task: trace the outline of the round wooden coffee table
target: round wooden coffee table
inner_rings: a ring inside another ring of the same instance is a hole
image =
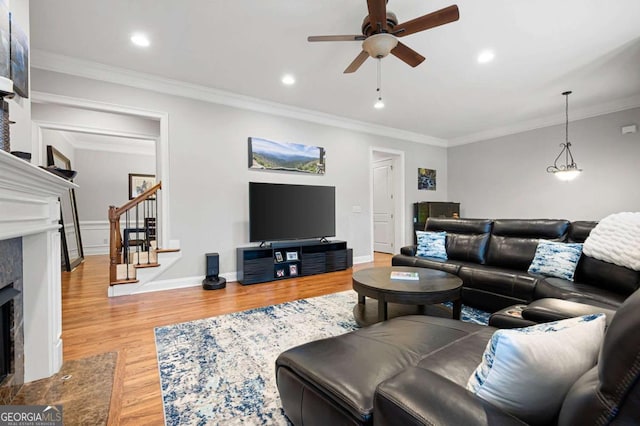
[[[427,313],[426,306],[451,301],[453,305],[452,315],[454,319],[460,319],[462,301],[461,303],[462,280],[457,276],[441,271],[426,268],[406,267],[400,266],[396,267],[378,267],[361,270],[353,273],[353,288],[358,294],[358,302],[354,308],[354,316],[358,324],[362,326],[386,320],[391,317],[395,316]],[[391,271],[412,272],[418,273],[419,280],[391,279]],[[365,301],[367,297],[377,299],[377,313],[374,305]],[[388,303],[410,306],[394,306],[394,311],[390,315]]]

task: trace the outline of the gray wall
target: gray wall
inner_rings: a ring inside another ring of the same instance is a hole
[[[155,174],[155,156],[76,149],[75,154],[75,169],[79,172],[74,181],[81,187],[76,192],[79,221],[109,221],[107,212],[110,205],[121,206],[128,201],[128,173],[145,174]]]
[[[221,273],[235,271],[235,248],[248,244],[248,181],[290,182],[336,186],[336,200],[337,238],[347,240],[356,257],[371,255],[370,186],[370,155],[372,146],[389,148],[404,151],[406,160],[406,223],[410,224],[411,216],[410,205],[424,195],[417,192],[417,167],[430,167],[439,171],[438,191],[433,196],[446,200],[447,149],[366,134],[283,117],[245,110],[51,72],[34,69],[32,75],[35,90],[164,112],[169,114],[169,153],[171,182],[166,183],[170,191],[170,238],[181,240],[182,258],[161,279],[166,279],[204,275],[204,253],[216,251],[221,255]],[[247,169],[247,140],[249,136],[321,146],[327,149],[327,174],[321,176],[253,171]],[[406,241],[412,241],[410,226],[407,226]],[[363,213],[352,213],[352,206],[360,206]]]
[[[572,220],[598,220],[611,213],[623,211],[640,211],[640,133],[621,135],[621,127],[634,123],[640,125],[640,108],[628,110],[569,123],[569,134],[575,161],[584,172],[572,182],[563,182],[546,172],[546,167],[551,164],[560,151],[559,144],[565,140],[564,124],[451,148],[448,152],[449,184],[450,199],[461,202],[461,216],[466,217],[495,218],[564,218]]]

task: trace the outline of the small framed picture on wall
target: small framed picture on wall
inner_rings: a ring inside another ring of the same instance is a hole
[[[129,199],[133,199],[137,197],[151,188],[156,185],[156,179],[155,175],[145,174],[139,174],[129,173]],[[155,196],[153,196],[148,199],[155,199]]]

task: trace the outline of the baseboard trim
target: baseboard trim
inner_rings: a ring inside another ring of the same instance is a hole
[[[172,279],[152,281],[144,284],[130,293],[128,294],[138,294],[159,291],[163,291],[184,288],[200,286],[205,278],[205,276],[193,276],[189,277],[185,277]],[[224,278],[229,282],[237,281],[237,272],[232,272],[230,273],[224,273],[219,275]]]
[[[373,259],[373,255],[364,255],[366,256],[362,256],[354,257],[353,262],[353,264],[359,264],[373,262],[374,258]]]

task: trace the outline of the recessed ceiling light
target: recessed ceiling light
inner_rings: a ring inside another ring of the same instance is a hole
[[[495,55],[493,51],[489,50],[485,50],[481,52],[480,53],[477,58],[478,63],[484,64],[490,62],[494,59]]]
[[[141,33],[135,33],[130,37],[131,42],[140,47],[147,47],[151,44],[148,38],[145,34]]]
[[[281,80],[283,84],[291,86],[289,85],[291,85],[295,84],[295,80],[294,76],[290,74],[287,74],[283,76]]]

